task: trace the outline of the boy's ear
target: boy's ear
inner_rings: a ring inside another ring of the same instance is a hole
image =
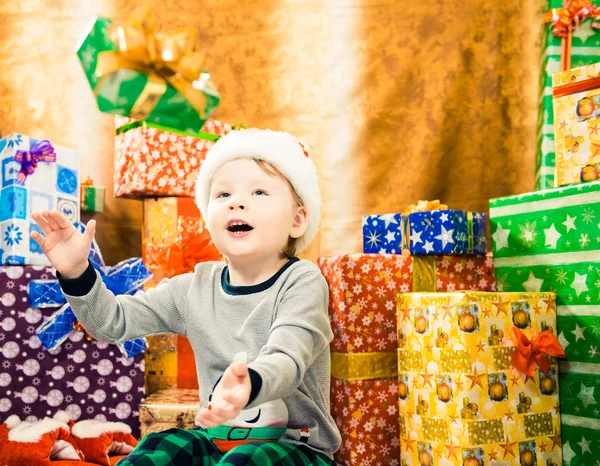
[[[305,232],[307,228],[308,224],[308,214],[307,210],[305,206],[298,206],[290,234],[290,237],[295,238],[300,238]]]

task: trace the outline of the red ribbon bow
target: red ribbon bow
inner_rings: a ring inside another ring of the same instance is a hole
[[[512,327],[517,338],[518,351],[513,354],[513,363],[516,369],[525,374],[531,376],[535,375],[535,361],[543,372],[547,372],[550,368],[550,364],[545,355],[561,357],[565,357],[564,351],[559,341],[549,329],[540,333],[531,340],[520,330],[516,327]]]
[[[600,19],[600,8],[592,4],[591,0],[565,0],[563,8],[556,8],[551,10],[544,15],[544,22],[548,23],[552,23],[552,31],[555,36],[566,37],[584,20],[590,18],[594,20],[592,27],[598,28],[600,25],[597,21]]]

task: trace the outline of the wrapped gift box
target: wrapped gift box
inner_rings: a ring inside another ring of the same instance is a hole
[[[192,197],[145,199],[144,206],[142,248],[144,263],[153,273],[153,283],[157,283],[164,278],[169,278],[182,273],[191,272],[197,263],[214,260],[221,260],[222,256],[215,247],[205,226],[199,210]]]
[[[458,210],[445,209],[447,210],[434,210],[413,212],[403,218],[404,242],[412,254],[486,254],[486,215],[482,213],[477,213]]]
[[[184,131],[198,132],[219,103],[220,97],[210,79],[210,75],[203,70],[204,56],[195,46],[199,43],[196,29],[188,28],[157,35],[154,30],[154,22],[149,9],[137,10],[127,21],[114,21],[108,18],[94,18],[84,33],[77,47],[77,53],[90,86],[93,90],[100,110],[104,112],[130,116],[139,120],[146,120]],[[155,50],[156,58],[150,55],[147,50]]]
[[[46,210],[58,210],[74,223],[79,220],[80,193],[79,188],[79,161],[77,153],[73,150],[52,144],[56,157],[55,161],[45,161],[42,148],[43,142],[18,133],[12,133],[0,140],[1,185],[0,190],[0,264],[27,265],[50,265],[48,261],[35,241],[30,238],[30,232],[35,231],[41,232],[31,217],[32,212]],[[20,158],[37,160],[37,157],[43,157],[31,165],[35,167],[33,173],[26,176],[23,185],[18,176],[24,170],[25,162],[19,162]]]
[[[354,254],[320,257],[318,263],[328,283],[330,291],[329,312],[334,338],[331,344],[332,358],[332,384],[331,388],[332,414],[342,434],[342,445],[335,455],[336,461],[350,465],[368,465],[377,460],[385,464],[399,464],[400,452],[399,446],[397,397],[398,390],[396,349],[403,338],[396,330],[396,294],[417,290],[451,290],[465,288],[492,290],[494,286],[493,263],[491,258],[483,256],[411,256],[406,252],[402,255]]]
[[[553,79],[554,113],[556,164],[556,180],[557,186],[561,186],[598,180],[600,168],[600,95],[600,63],[554,74]]]
[[[221,259],[221,255],[213,244],[193,198],[189,197],[144,199],[144,219],[142,251],[145,265],[153,272],[153,277],[147,286],[156,286],[163,278],[169,278],[182,273],[192,272],[197,263]],[[167,336],[162,335],[149,338],[150,348],[146,356],[147,372],[146,380],[148,392],[168,388],[187,388],[198,389],[198,384],[194,354],[187,338],[180,336]]]
[[[81,183],[81,210],[85,212],[104,212],[105,196],[105,188],[100,186],[94,186],[93,182],[89,177],[87,180]]]
[[[143,122],[133,122],[129,119],[116,116],[115,120],[118,134],[115,138],[115,159],[114,196],[132,198],[174,196],[194,196],[195,181],[201,164],[209,150],[217,139],[232,130],[231,125],[214,120],[208,120],[203,128],[205,132],[212,134],[212,138],[191,136],[159,129]]]
[[[494,464],[510,466],[562,465],[560,436],[558,366],[555,358],[548,358],[549,368],[544,372],[536,365],[533,377],[520,372],[514,367],[512,356],[517,350],[517,338],[512,330],[515,325],[531,340],[545,329],[556,333],[556,309],[554,293],[508,293],[459,292],[453,293],[409,293],[398,297],[398,328],[404,337],[398,352],[399,380],[398,390],[400,415],[401,457],[404,464],[440,464],[456,466]]]
[[[490,200],[490,214],[498,291],[555,291],[557,298],[559,339],[566,351],[566,360],[560,362],[561,390],[564,397],[561,412],[565,459],[574,451],[578,454],[593,454],[582,458],[600,458],[600,443],[591,443],[590,452],[583,451],[577,443],[589,440],[589,434],[581,438],[582,426],[597,432],[600,427],[600,415],[595,399],[600,403],[600,392],[591,388],[597,386],[597,375],[600,371],[600,360],[596,356],[600,343],[600,296],[597,291],[600,278],[600,246],[598,230],[600,219],[600,183],[595,182]]]
[[[563,46],[563,40],[558,36],[553,34],[553,27],[549,24],[544,33],[541,49],[542,53],[537,131],[536,184],[536,190],[553,188],[555,184],[555,144],[554,117],[552,91],[552,75],[562,70],[590,65],[600,61],[600,30],[592,26],[593,18],[587,18],[576,25],[568,42],[569,47]],[[559,9],[566,5],[564,0],[546,0],[546,6],[545,11],[549,12],[547,20],[551,21],[553,9]],[[599,4],[598,0],[592,0],[593,5]]]
[[[363,216],[363,253],[400,254],[402,249],[402,231],[401,214],[397,213],[395,214],[388,214]]]
[[[28,284],[33,280],[48,280],[56,278],[53,268],[34,266],[2,266],[0,270],[0,311],[2,318],[0,364],[0,417],[4,419],[13,414],[25,420],[32,421],[53,415],[59,410],[65,410],[73,420],[84,419],[98,419],[124,422],[131,427],[134,436],[139,436],[138,407],[144,396],[144,357],[140,354],[132,358],[127,358],[113,345],[87,340],[83,331],[73,332],[61,346],[52,351],[44,350],[34,330],[55,311],[51,308],[37,309],[28,306]]]
[[[148,396],[140,406],[140,413],[141,436],[144,437],[150,433],[163,431],[171,428],[192,429],[195,427],[195,418],[200,406],[198,390],[172,388],[158,391]]]

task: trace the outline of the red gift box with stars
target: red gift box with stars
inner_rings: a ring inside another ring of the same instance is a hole
[[[494,290],[494,273],[492,257],[482,256],[410,256],[406,251],[403,255],[351,254],[320,257],[317,261],[328,283],[330,291],[329,312],[334,338],[331,344],[332,358],[331,407],[332,414],[342,434],[342,445],[335,455],[335,461],[352,466],[400,465],[397,356],[398,340],[396,309],[397,294],[415,291],[452,291],[462,289],[489,291]]]

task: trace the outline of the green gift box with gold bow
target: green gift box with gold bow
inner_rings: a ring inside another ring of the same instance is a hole
[[[192,27],[161,34],[155,34],[153,20],[148,9],[139,11],[122,24],[107,18],[97,17],[91,22],[77,47],[77,53],[89,83],[95,94],[99,109],[103,112],[128,116],[140,120],[145,120],[192,134],[199,131],[218,105],[221,98],[210,80],[210,76],[204,69],[204,58],[198,50],[198,31]]]

